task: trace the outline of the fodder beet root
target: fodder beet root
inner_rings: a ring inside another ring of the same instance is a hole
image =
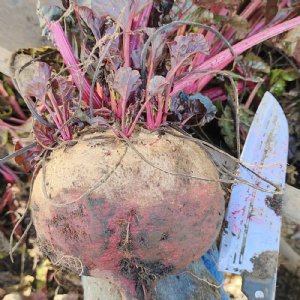
[[[31,205],[32,214],[38,237],[47,253],[56,263],[80,271],[81,265],[90,272],[94,270],[120,271],[121,262],[131,257],[146,262],[158,262],[171,270],[178,271],[203,254],[211,245],[216,238],[220,228],[224,212],[224,203],[223,194],[220,184],[214,181],[209,182],[177,174],[181,174],[215,180],[219,177],[214,165],[203,149],[191,141],[168,134],[151,133],[141,129],[130,138],[133,147],[120,140],[112,132],[103,132],[83,135],[75,145],[62,147],[53,151],[36,177],[33,187]],[[160,169],[173,173],[169,174]],[[147,161],[138,154],[139,152]]]

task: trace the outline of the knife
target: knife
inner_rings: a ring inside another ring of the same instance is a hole
[[[233,185],[231,195],[226,213],[225,224],[222,235],[218,267],[220,271],[238,274],[242,274],[243,280],[242,290],[250,300],[262,299],[267,300],[275,300],[277,265],[279,249],[281,222],[281,197],[276,192],[276,185],[280,189],[284,189],[288,149],[288,127],[286,118],[279,104],[270,92],[266,92],[263,97],[253,120],[240,158],[241,162],[237,172],[237,180]],[[252,183],[252,186],[240,183],[238,179]]]

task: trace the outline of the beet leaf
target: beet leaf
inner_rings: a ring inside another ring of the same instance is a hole
[[[186,59],[191,55],[199,52],[205,54],[209,54],[209,46],[206,39],[205,38],[202,34],[197,34],[193,33],[185,36],[176,36],[173,42],[169,44],[170,51],[171,57],[171,64],[172,68],[176,68],[176,67],[180,62],[185,60]]]
[[[47,90],[48,82],[51,76],[51,69],[49,65],[43,62],[36,62],[35,61],[33,71],[34,69],[34,73],[33,75],[28,82],[22,82],[23,86],[22,87],[24,91],[25,96],[30,97],[34,97],[42,101],[45,99],[45,94],[46,96]]]
[[[115,22],[119,22],[123,30],[125,29],[129,21],[132,10],[131,10],[135,1],[138,6],[138,11],[137,9],[136,14],[150,2],[149,0],[135,0],[137,1],[129,0],[110,0],[109,3],[105,0],[91,0],[91,7],[94,13],[100,18],[108,16],[112,18]]]
[[[113,85],[114,90],[118,92],[122,99],[127,101],[130,96],[132,92],[136,91],[141,84],[140,75],[138,71],[137,70],[133,70],[129,67],[122,67],[117,70],[114,80]]]

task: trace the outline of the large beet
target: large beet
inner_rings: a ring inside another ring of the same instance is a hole
[[[203,181],[190,176],[215,180],[219,178],[215,167],[205,152],[193,142],[167,134],[152,133],[142,130],[133,135],[130,140],[134,148],[119,139],[110,132],[87,134],[80,138],[77,144],[53,151],[34,181],[31,204],[32,214],[38,237],[47,253],[56,263],[80,270],[81,264],[74,264],[81,262],[86,271],[107,271],[118,272],[126,259],[134,258],[140,262],[158,262],[170,270],[180,270],[195,259],[200,257],[211,246],[219,231],[223,217],[224,207],[223,193],[219,183],[212,181]],[[178,175],[187,173],[190,177]]]

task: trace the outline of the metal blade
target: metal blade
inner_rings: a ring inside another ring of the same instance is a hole
[[[218,266],[220,271],[239,274],[243,273],[244,281],[244,290],[250,299],[274,299],[281,224],[281,198],[274,195],[276,188],[269,183],[260,178],[241,165],[238,170],[238,177],[257,186],[268,190],[268,193],[238,182],[234,184],[226,214],[226,227],[223,232]],[[251,125],[241,157],[241,161],[251,170],[262,177],[282,188],[284,188],[288,146],[288,126],[284,113],[275,98],[268,91],[263,98]]]

